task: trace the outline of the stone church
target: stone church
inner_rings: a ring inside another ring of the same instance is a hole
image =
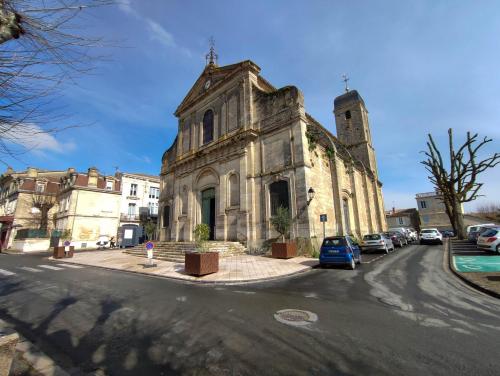
[[[277,89],[260,74],[260,68],[250,60],[218,67],[215,53],[211,50],[204,70],[175,112],[178,122],[178,136],[162,156],[159,234],[162,241],[193,241],[193,228],[201,222],[209,225],[211,239],[242,242],[250,249],[259,248],[265,241],[278,236],[269,221],[279,206],[288,208],[292,217],[289,238],[322,241],[324,230],[326,235],[353,234],[357,236],[386,229],[383,199],[365,104],[356,90],[348,90],[334,100],[334,112],[337,131],[337,138],[305,111],[303,94],[297,87],[289,86]],[[327,214],[325,229],[320,219],[320,214]]]

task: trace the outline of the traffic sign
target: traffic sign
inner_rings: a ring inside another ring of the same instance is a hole
[[[320,222],[327,222],[327,214],[321,214],[320,217]]]
[[[147,251],[148,250],[152,250],[154,247],[154,243],[150,241],[148,241],[145,246],[146,246]]]

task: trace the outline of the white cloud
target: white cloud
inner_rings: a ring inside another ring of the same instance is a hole
[[[50,151],[58,153],[64,153],[70,151],[74,151],[77,147],[75,143],[71,141],[63,143],[59,141],[55,138],[53,133],[48,132],[44,130],[37,125],[32,123],[19,125],[3,133],[2,134],[2,138],[7,141],[7,142],[31,151],[39,152],[46,151]]]
[[[119,9],[125,13],[133,16],[142,21],[146,22],[150,35],[151,39],[159,42],[164,45],[168,47],[177,47],[175,40],[173,35],[157,22],[148,17],[142,15],[133,8],[131,0],[122,0],[119,4]],[[186,47],[180,47],[181,51],[186,55],[191,56],[191,52]]]
[[[176,45],[172,34],[165,30],[161,25],[154,21],[148,18],[145,18],[151,33],[151,39],[158,41],[168,47],[175,47]]]

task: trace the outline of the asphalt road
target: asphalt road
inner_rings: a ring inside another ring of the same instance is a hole
[[[339,268],[319,269],[285,280],[239,286],[201,286],[90,267],[47,269],[38,265],[58,265],[38,256],[0,255],[0,311],[0,318],[15,324],[16,329],[32,340],[63,367],[79,375],[99,370],[110,375],[416,375],[500,375],[500,301],[472,290],[461,283],[444,268],[442,247],[413,245],[351,271]],[[286,325],[275,320],[274,312],[287,308],[311,311],[317,315],[318,321],[302,327]]]

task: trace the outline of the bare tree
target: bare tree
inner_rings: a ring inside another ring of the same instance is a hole
[[[39,210],[38,223],[38,229],[44,231],[48,231],[49,211],[56,205],[56,197],[54,194],[40,193],[34,193],[32,196],[32,205]]]
[[[485,203],[487,204],[478,205],[477,209],[476,210],[478,214],[485,218],[489,220],[498,221],[500,221],[500,203]]]
[[[495,153],[491,156],[482,160],[478,160],[478,153],[481,148],[493,140],[486,137],[478,141],[478,134],[471,135],[468,131],[466,141],[456,150],[453,143],[453,133],[451,127],[448,131],[449,145],[449,166],[445,166],[442,156],[431,134],[428,135],[429,139],[427,143],[428,150],[424,152],[428,159],[421,162],[431,174],[429,178],[436,188],[442,195],[442,199],[448,216],[455,232],[460,240],[466,237],[463,219],[463,213],[462,204],[468,202],[475,200],[479,195],[479,191],[483,184],[478,181],[479,175],[486,170],[495,166],[500,163],[500,153]]]
[[[36,140],[42,134],[52,134],[75,125],[59,125],[66,117],[54,103],[55,95],[64,84],[72,82],[78,76],[90,71],[99,57],[92,53],[93,47],[100,46],[101,40],[82,33],[81,14],[90,8],[112,3],[108,0],[0,0],[0,160],[7,157],[15,158],[21,153],[26,151],[26,145],[36,146]]]

